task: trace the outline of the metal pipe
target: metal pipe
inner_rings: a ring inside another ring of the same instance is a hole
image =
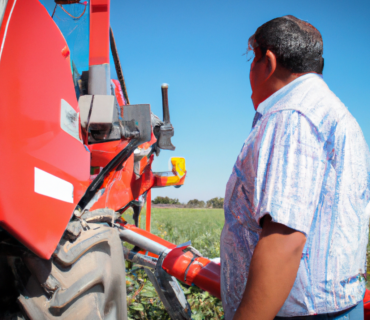
[[[153,269],[155,269],[158,261],[156,258],[144,255],[138,253],[128,249],[128,248],[123,247],[123,250],[125,259],[134,263],[141,266]]]
[[[170,123],[169,107],[168,102],[168,84],[164,83],[161,87],[162,91],[162,96],[163,114],[163,120],[164,124]]]
[[[114,62],[117,75],[119,81],[121,86],[122,91],[127,104],[129,105],[130,103],[124,78],[119,58],[115,40],[112,28],[110,28],[110,40],[111,50]]]
[[[159,256],[168,248],[164,246],[139,234],[130,230],[124,228],[119,230],[119,233],[121,240],[127,241],[129,243],[139,247],[140,248],[146,251],[148,251],[155,254]]]

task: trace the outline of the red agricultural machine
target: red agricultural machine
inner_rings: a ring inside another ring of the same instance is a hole
[[[155,155],[162,149],[175,150],[170,140],[174,133],[169,114],[167,85],[162,85],[163,122],[152,113],[149,104],[130,105],[109,18],[110,0],[94,0],[82,2],[73,0],[55,0],[53,12],[47,12],[48,1],[28,0],[7,0],[0,2],[0,104],[4,113],[0,121],[3,134],[0,139],[3,155],[1,159],[1,173],[3,180],[0,189],[0,319],[24,318],[29,319],[127,319],[126,299],[125,259],[144,266],[172,319],[191,319],[191,310],[181,289],[173,275],[182,281],[204,287],[219,296],[219,266],[204,258],[188,244],[179,248],[150,233],[150,188],[183,185],[186,176],[185,159],[171,158],[172,172],[152,172],[151,166]],[[146,231],[137,227],[138,217],[146,198],[147,204]],[[120,216],[129,207],[133,208],[136,225],[129,225]],[[110,49],[119,79],[113,81],[110,76]],[[84,27],[86,32],[81,39],[70,39],[74,29],[81,33]],[[87,67],[79,74],[76,66],[85,62]],[[135,247],[130,251],[122,245],[124,240]]]
[[[151,165],[161,149],[175,150],[170,140],[174,133],[169,114],[167,85],[162,85],[163,122],[153,114],[148,104],[130,105],[109,18],[110,0],[53,0],[51,13],[46,9],[52,0],[1,0],[0,5],[0,104],[2,112],[0,119],[0,145],[2,152],[0,171],[2,179],[0,187],[0,319],[127,319],[125,267],[125,259],[144,267],[171,319],[191,319],[191,309],[176,279],[190,285],[195,285],[220,298],[220,265],[204,257],[188,243],[177,246],[150,233],[150,216],[151,188],[183,185],[186,175],[185,159],[171,158],[172,172],[152,172]],[[146,230],[138,228],[137,222],[145,199],[147,203]],[[130,225],[120,216],[127,208],[133,208],[135,225]],[[110,49],[118,79],[112,80],[110,74]],[[123,246],[123,241],[134,245],[132,251]],[[78,68],[85,63],[87,67],[80,74]]]

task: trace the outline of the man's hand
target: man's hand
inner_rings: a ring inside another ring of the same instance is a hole
[[[271,222],[271,217],[268,215],[263,218],[263,228],[260,239],[255,249],[251,262],[246,288],[240,304],[234,316],[234,320],[273,320],[287,298],[295,281],[306,239],[304,234],[281,224]]]

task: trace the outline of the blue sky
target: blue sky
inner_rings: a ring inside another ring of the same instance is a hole
[[[182,156],[186,158],[188,175],[184,186],[180,189],[168,188],[154,190],[153,195],[176,197],[183,201],[195,198],[206,200],[216,196],[223,197],[226,184],[237,156],[249,133],[254,113],[250,97],[249,73],[250,65],[245,55],[248,39],[261,24],[275,17],[291,14],[309,22],[319,29],[323,36],[325,65],[324,78],[331,89],[346,105],[359,123],[370,145],[370,62],[370,26],[369,21],[370,1],[261,1],[189,0],[185,1],[171,0],[151,0],[117,1],[111,1],[111,22],[115,35],[131,103],[151,103],[153,112],[162,117],[160,85],[164,82],[169,83],[169,99],[171,119],[175,129],[173,140],[176,150],[172,152],[163,151],[153,164],[156,171],[167,170],[169,156]]]
[[[344,103],[360,124],[369,145],[370,143],[370,79],[370,27],[369,23],[370,1],[316,1],[295,1],[189,0],[185,1],[173,0],[111,0],[111,24],[114,31],[131,104],[150,103],[154,113],[162,117],[160,85],[165,82],[169,84],[169,103],[172,123],[175,129],[174,143],[176,151],[162,151],[154,163],[154,171],[168,171],[168,161],[171,156],[182,156],[186,158],[188,174],[184,187],[177,189],[172,187],[153,190],[153,197],[158,195],[179,198],[183,203],[195,198],[203,200],[224,196],[226,184],[237,156],[249,133],[254,113],[250,97],[249,73],[250,65],[245,55],[248,39],[261,24],[275,17],[290,14],[309,22],[319,29],[323,36],[325,65],[324,79],[332,90]]]

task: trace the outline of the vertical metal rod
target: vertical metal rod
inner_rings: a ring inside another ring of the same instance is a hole
[[[53,17],[55,13],[57,7],[57,3],[54,8],[54,10],[51,17],[53,20]]]
[[[150,232],[151,226],[151,190],[150,188],[147,192],[146,201],[146,231]]]
[[[170,122],[170,118],[168,100],[168,84],[164,83],[161,87],[162,91],[162,95],[163,113],[163,120],[164,124],[168,123]]]
[[[110,26],[110,45],[117,75],[120,83],[123,94],[127,104],[129,105],[130,103],[124,78],[119,58],[115,40],[112,28]]]

